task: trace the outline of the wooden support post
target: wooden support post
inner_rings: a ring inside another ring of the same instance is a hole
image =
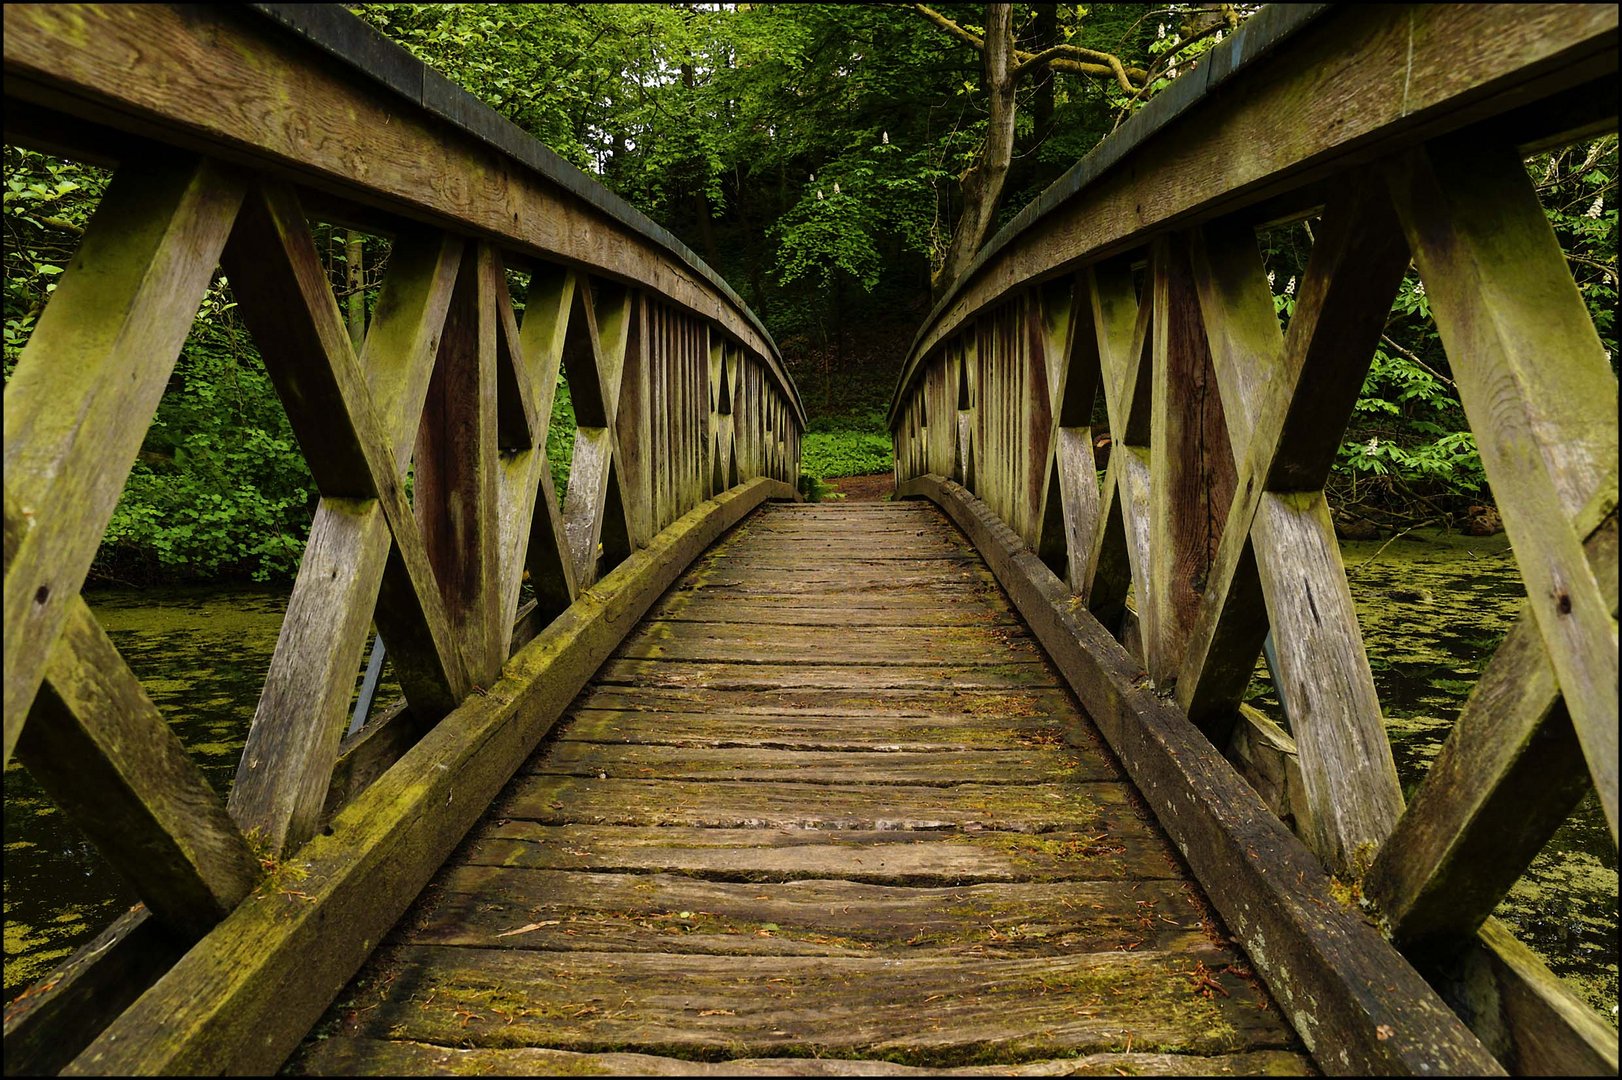
[[[1148,579],[1153,587],[1139,610],[1146,624],[1147,668],[1156,686],[1168,691],[1176,682],[1236,485],[1233,458],[1188,258],[1186,241],[1178,235],[1157,240],[1151,262],[1153,298],[1153,354],[1150,482],[1151,514]]]
[[[500,628],[497,499],[497,290],[506,288],[499,262],[488,244],[479,244],[465,254],[442,333],[416,445],[413,509],[446,611],[449,628],[462,648],[473,685],[488,686],[505,658]],[[528,419],[510,421],[512,439],[528,440]],[[520,402],[508,412],[523,414]]]

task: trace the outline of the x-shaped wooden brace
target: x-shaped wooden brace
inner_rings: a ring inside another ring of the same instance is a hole
[[[634,292],[625,288],[598,284],[591,288],[583,283],[575,289],[575,303],[563,357],[577,424],[563,520],[576,585],[583,590],[598,579],[600,566],[612,567],[630,554],[634,515],[621,474],[618,415],[628,347],[636,330]]]

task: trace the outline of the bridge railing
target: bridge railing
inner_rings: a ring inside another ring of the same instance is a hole
[[[763,497],[793,497],[804,413],[770,336],[734,293],[672,236],[337,7],[9,6],[5,10],[6,141],[116,168],[109,188],[4,389],[4,742],[135,889],[143,904],[7,1011],[6,1072],[74,1067],[92,1071],[275,1068],[583,683],[687,561]],[[212,792],[79,593],[215,268],[223,268],[319,489],[320,501],[228,803]],[[312,237],[311,217],[390,238],[388,271],[362,343],[353,346]],[[344,739],[360,661],[375,622],[405,698]],[[558,499],[547,458],[547,432],[561,370],[577,418],[566,497]],[[511,295],[509,269],[529,277],[521,305]]]
[[[1617,826],[1617,380],[1522,163],[1525,154],[1615,130],[1617,9],[1602,6],[1266,8],[1073,169],[996,237],[918,333],[889,414],[901,492],[933,495],[989,542],[1034,555],[1058,580],[1035,590],[1093,618],[1026,609],[1084,636],[1100,625],[1126,645],[1121,671],[1141,667],[1152,690],[1232,760],[1413,961],[1504,1064],[1519,1071],[1616,1071],[1616,1034],[1489,915],[1587,790],[1597,790],[1615,845]],[[1527,608],[1483,674],[1423,784],[1404,802],[1323,490],[1410,260],[1423,280],[1464,408],[1527,589]],[[1304,931],[1257,919],[1229,878],[1232,857],[1188,820],[1188,765],[1133,752],[1141,731],[1111,726],[1124,698],[1081,673],[1071,679],[1308,1040],[1336,1007],[1303,1005],[1282,939]],[[1287,330],[1281,332],[1256,230],[1322,215]],[[1242,703],[1267,635],[1291,736]],[[1100,395],[1114,445],[1100,482],[1092,424]]]

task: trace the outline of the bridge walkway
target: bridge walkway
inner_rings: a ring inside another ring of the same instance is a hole
[[[1211,917],[1203,897],[1110,753],[966,539],[932,506],[909,503],[764,507],[717,545],[668,591],[574,703],[555,738],[540,746],[318,1026],[290,1068],[310,1073],[865,1073],[1015,1064],[1035,1073],[1105,1070],[1178,1073],[1312,1071],[1296,1037]]]

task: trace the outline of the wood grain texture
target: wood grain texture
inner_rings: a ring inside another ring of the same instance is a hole
[[[6,517],[17,520],[17,538],[5,557],[4,614],[4,760],[9,760],[70,606],[76,598],[212,274],[243,196],[241,181],[214,164],[183,157],[171,163],[119,170],[19,358],[4,392],[4,473]]]

